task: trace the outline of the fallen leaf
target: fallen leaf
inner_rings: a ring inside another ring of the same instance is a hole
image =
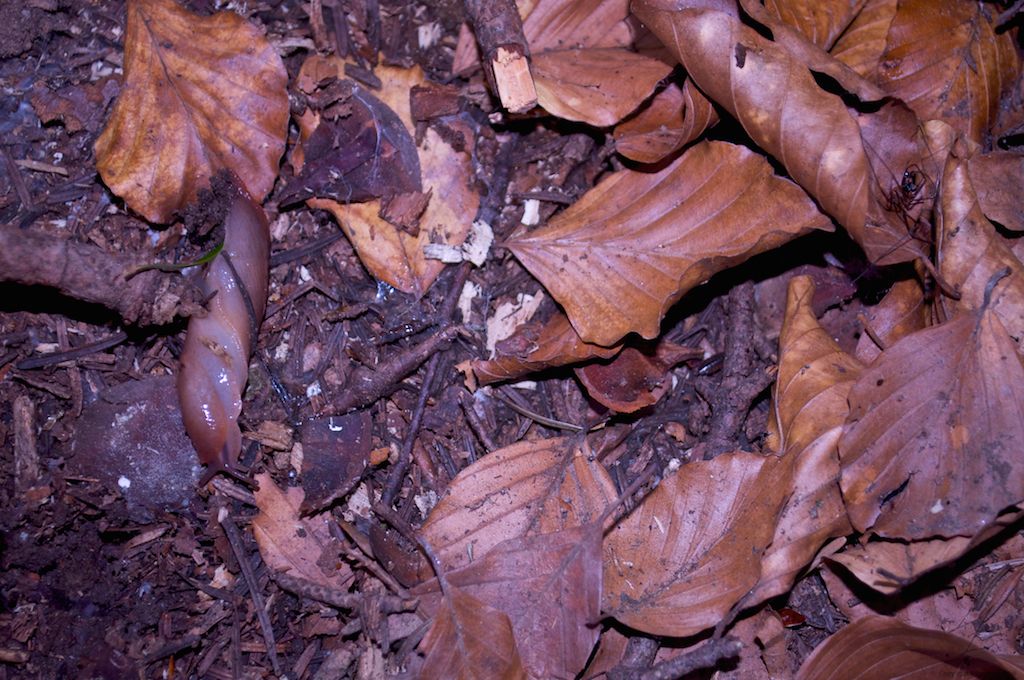
[[[277,176],[279,160],[284,150],[289,112],[286,71],[279,56],[260,30],[233,12],[220,12],[206,18],[186,11],[173,0],[131,0],[127,7],[123,87],[104,130],[95,143],[96,165],[105,183],[134,210],[153,222],[168,222],[175,212],[194,201],[216,171],[230,169],[258,203],[267,195]]]
[[[881,57],[886,48],[888,33],[898,8],[898,0],[868,0],[842,35],[831,48],[830,52],[835,58],[849,66],[863,77],[870,78],[877,71]]]
[[[613,126],[635,109],[653,92],[656,85],[670,73],[671,67],[662,62],[622,49],[611,48],[601,49],[592,48],[541,52],[533,55],[532,68],[539,104],[551,114],[564,119],[582,122],[598,127]]]
[[[608,47],[624,47],[631,41],[632,33],[627,22],[630,0],[537,0],[523,22],[524,33],[533,54],[544,50],[567,49],[581,47],[599,48]]]
[[[926,327],[928,317],[922,286],[915,278],[896,282],[882,300],[864,315],[870,330],[885,346],[889,346],[905,336]],[[875,342],[869,333],[865,332],[859,340],[854,354],[863,364],[868,364],[878,356],[882,350]]]
[[[1003,227],[1016,232],[1024,231],[1024,209],[1021,205],[1020,196],[1021,188],[1024,184],[1024,154],[1017,152],[1005,152],[995,151],[990,153],[973,155],[968,162],[968,172],[983,212],[990,219],[1000,223]]]
[[[798,30],[816,45],[827,51],[864,7],[866,0],[767,0],[764,5],[766,9],[785,23]]]
[[[600,634],[597,622],[600,614],[601,588],[601,533],[599,525],[591,524],[548,533],[509,539],[493,547],[482,557],[462,568],[446,574],[446,580],[479,600],[509,616],[525,668],[533,678],[575,678],[587,661]],[[430,609],[429,592],[438,588],[434,580],[414,590],[414,594],[421,597],[421,605]]]
[[[1016,677],[1020,672],[994,655],[962,638],[942,631],[916,628],[889,617],[869,616],[853,622],[829,637],[807,658],[797,674],[797,680],[889,680],[893,678],[959,677],[994,678]]]
[[[486,605],[457,587],[450,586],[427,633],[420,642],[419,647],[426,657],[418,676],[424,678],[455,678],[459,680],[472,680],[483,677],[505,680],[526,679],[508,616]]]
[[[626,625],[649,634],[682,637],[692,635],[718,623],[757,582],[761,572],[761,555],[770,543],[787,486],[780,481],[778,459],[743,452],[724,454],[708,461],[690,462],[668,477],[606,536],[604,567],[604,592],[602,611]]]
[[[306,515],[324,508],[334,501],[348,494],[360,479],[366,467],[372,445],[372,421],[368,411],[359,411],[347,415],[310,418],[303,423],[301,429],[302,450],[301,479],[305,495],[301,508],[302,514]]]
[[[769,420],[769,445],[781,453],[781,465],[790,468],[791,490],[777,524],[772,542],[763,557],[760,581],[750,598],[753,603],[788,591],[804,568],[809,565],[822,546],[831,539],[848,535],[852,531],[838,486],[840,469],[837,445],[848,414],[847,395],[862,369],[861,364],[842,350],[817,322],[811,304],[815,289],[809,277],[799,275],[790,281],[785,319],[779,341],[780,354],[778,375],[773,392],[774,420]]]
[[[711,104],[689,79],[685,79],[681,86],[673,80],[633,116],[615,127],[613,134],[616,151],[626,157],[641,163],[655,163],[667,157],[701,135],[704,131],[717,123],[718,116]]]
[[[962,314],[951,321],[907,335],[885,350],[862,374],[849,394],[850,417],[840,441],[841,486],[852,524],[860,533],[870,530],[883,537],[913,539],[974,534],[990,524],[1003,509],[1024,499],[1024,469],[1019,442],[1024,441],[1024,367],[1011,338],[992,309],[978,313]]]
[[[642,349],[628,346],[608,362],[592,362],[575,369],[575,373],[591,398],[611,410],[621,413],[630,413],[657,403],[673,384],[668,378],[670,369],[685,360],[702,357],[703,350],[686,348],[663,339],[654,346]]]
[[[610,347],[632,330],[649,339],[660,333],[660,322],[667,309],[687,291],[707,280],[713,274],[813,229],[830,229],[830,222],[798,186],[773,174],[764,158],[740,146],[719,142],[706,142],[696,145],[663,170],[652,174],[627,169],[613,174],[541,229],[508,241],[507,246],[565,309],[574,327],[584,341]]]
[[[269,473],[263,473],[255,477],[259,487],[255,492],[256,502],[260,512],[253,520],[252,529],[263,560],[270,569],[305,579],[321,586],[336,590],[346,590],[353,573],[339,558],[330,559],[330,547],[334,540],[329,533],[328,522],[334,521],[329,512],[300,519],[300,510],[305,494],[301,488],[291,487],[283,491],[276,485]],[[326,570],[321,564],[329,558],[330,567]]]
[[[545,298],[543,291],[539,291],[535,294],[518,293],[514,301],[510,300],[501,303],[486,321],[486,332],[485,349],[492,354],[496,351],[497,344],[513,336],[517,330],[527,324],[540,307]]]
[[[574,446],[572,438],[554,438],[543,440],[521,442],[491,453],[464,469],[453,479],[445,493],[431,512],[421,530],[422,535],[432,547],[446,572],[458,569],[483,558],[499,543],[531,534],[550,533],[587,524],[596,520],[617,497],[614,485],[602,466]]]

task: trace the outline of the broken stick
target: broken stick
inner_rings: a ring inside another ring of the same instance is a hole
[[[486,74],[497,92],[503,107],[511,113],[523,113],[537,104],[537,95],[529,64],[529,51],[516,5],[513,0],[464,0],[464,5],[480,47]]]

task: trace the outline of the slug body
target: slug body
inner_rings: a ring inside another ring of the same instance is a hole
[[[237,421],[242,405],[242,396],[247,380],[249,359],[265,309],[268,285],[269,231],[264,210],[242,189],[238,188],[225,221],[224,244],[222,250],[208,266],[202,285],[209,300],[207,316],[190,318],[182,354],[177,388],[184,424],[201,461],[208,466],[203,483],[219,472],[232,469],[240,454],[241,434]]]

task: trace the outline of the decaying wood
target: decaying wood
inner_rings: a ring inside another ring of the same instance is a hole
[[[465,0],[464,4],[485,61],[487,74],[492,80],[503,106],[511,113],[523,113],[537,104],[537,95],[529,65],[529,51],[516,5],[512,0]]]

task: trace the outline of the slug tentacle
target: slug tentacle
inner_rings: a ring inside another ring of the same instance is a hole
[[[208,313],[202,317],[193,316],[190,320],[182,353],[177,388],[184,424],[202,463],[208,466],[203,483],[219,472],[232,470],[239,457],[242,437],[237,422],[242,406],[242,396],[247,379],[249,359],[265,309],[268,283],[269,231],[265,213],[243,188],[237,188],[225,221],[224,248],[208,266],[202,284],[204,292],[209,298]]]

